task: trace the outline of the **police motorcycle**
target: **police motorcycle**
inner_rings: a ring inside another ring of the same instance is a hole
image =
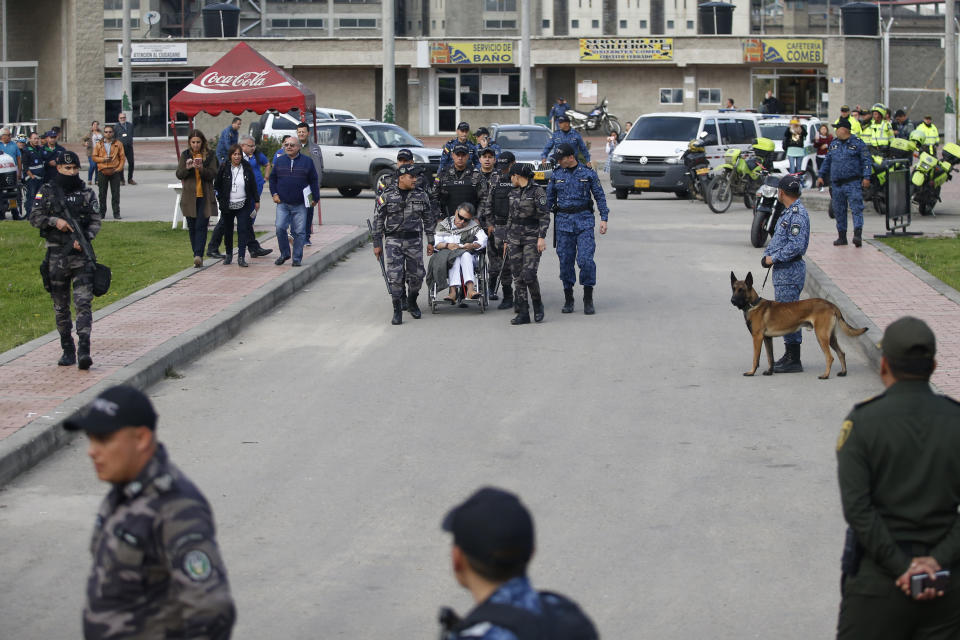
[[[23,191],[18,181],[16,161],[8,154],[0,153],[0,219],[4,219],[8,210],[13,220],[17,220],[23,218]]]
[[[780,176],[765,173],[763,182],[757,191],[756,195],[750,234],[750,240],[753,247],[762,248],[774,233],[778,222],[784,211],[784,205],[778,198]],[[802,180],[803,174],[794,174]]]
[[[608,101],[605,97],[587,114],[572,109],[568,109],[565,115],[570,118],[571,127],[575,130],[581,132],[587,132],[601,129],[604,135],[608,135],[613,132],[620,136],[622,129],[621,125],[617,117],[613,116],[608,113]]]
[[[704,136],[690,141],[687,148],[681,156],[681,160],[686,169],[685,175],[689,185],[688,190],[692,197],[701,200],[706,201],[709,183],[710,167],[705,151],[705,145],[716,143],[712,136]]]
[[[940,153],[942,158],[939,162],[936,157],[924,151],[920,153],[917,164],[911,176],[911,182],[913,186],[913,200],[918,204],[920,215],[932,215],[935,204],[940,201],[940,191],[943,184],[948,180],[952,179],[952,171],[960,162],[960,145],[950,143],[945,145]]]
[[[762,177],[769,166],[772,170],[776,144],[770,139],[761,137],[756,139],[752,147],[753,155],[744,155],[739,148],[731,147],[724,152],[724,162],[714,170],[714,175],[709,185],[707,203],[714,213],[724,213],[729,208],[734,195],[743,197],[744,207],[753,210],[757,189],[763,182]]]
[[[888,173],[891,169],[906,166],[910,166],[916,146],[913,141],[900,138],[894,138],[889,141],[889,146],[885,152],[886,155],[871,155],[872,169],[869,187],[863,189],[863,201],[871,201],[878,214],[885,216],[887,211],[886,188],[885,189]]]

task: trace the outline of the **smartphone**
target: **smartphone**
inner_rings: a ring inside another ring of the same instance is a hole
[[[949,584],[951,574],[949,570],[940,570],[935,573],[935,580],[930,578],[928,574],[919,574],[911,576],[911,594],[914,598],[919,595],[927,588],[933,588],[939,590],[944,590]]]

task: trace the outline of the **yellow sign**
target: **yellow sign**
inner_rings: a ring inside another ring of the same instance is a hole
[[[744,62],[755,62],[801,64],[821,64],[825,63],[823,41],[819,39],[748,39],[743,41]]]
[[[579,40],[580,60],[585,61],[669,61],[673,60],[673,38],[583,38]]]
[[[514,64],[514,42],[505,42],[465,41],[467,42],[438,42],[430,44],[430,64]]]

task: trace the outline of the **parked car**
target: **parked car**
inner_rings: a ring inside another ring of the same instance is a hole
[[[712,168],[723,162],[724,151],[734,146],[748,152],[759,134],[758,123],[759,115],[747,112],[704,111],[700,112],[674,112],[645,114],[635,118],[633,126],[611,156],[610,177],[617,199],[626,199],[629,193],[640,193],[644,191],[673,192],[682,199],[689,196],[689,186],[682,157],[690,141],[703,134],[711,136],[715,144],[705,145],[705,152]]]
[[[324,163],[322,187],[335,187],[345,197],[355,197],[364,189],[374,189],[381,175],[395,170],[397,153],[401,148],[411,149],[416,163],[427,168],[432,178],[438,167],[441,155],[441,149],[423,147],[423,143],[398,125],[371,120],[318,121],[317,128],[317,139],[321,149]]]
[[[322,107],[316,107],[316,116],[318,120],[355,120],[358,118],[351,112],[346,110]]]
[[[789,165],[783,146],[784,135],[789,126],[791,116],[776,115],[778,116],[760,116],[759,124],[761,136],[774,140],[776,147],[776,154],[774,158],[774,169],[783,174],[787,174]],[[802,170],[804,174],[803,187],[808,188],[813,187],[818,174],[816,164],[816,150],[813,145],[818,129],[822,123],[819,118],[808,116],[797,116],[807,133],[807,152],[802,161]]]
[[[281,140],[284,135],[295,135],[297,126],[300,122],[299,111],[293,111],[285,113],[269,111],[253,122],[249,128],[249,133],[256,141],[265,141],[271,139]],[[308,125],[312,127],[313,123],[308,120]]]
[[[502,151],[509,151],[513,153],[517,162],[529,164],[534,171],[534,181],[541,185],[545,185],[550,178],[552,171],[552,165],[549,161],[545,163],[541,163],[540,159],[542,151],[552,135],[551,130],[542,125],[503,125],[494,123],[491,127],[491,141],[500,146]]]

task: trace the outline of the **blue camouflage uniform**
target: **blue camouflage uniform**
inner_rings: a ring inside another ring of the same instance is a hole
[[[537,614],[543,613],[539,595],[533,588],[527,577],[516,577],[501,585],[489,598],[487,602],[508,605],[527,610]],[[483,640],[517,640],[517,636],[511,631],[487,622],[481,622],[459,632],[455,638]]]
[[[470,141],[469,138],[464,142],[460,142],[456,136],[447,142],[442,146],[442,153],[437,173],[441,173],[444,169],[452,165],[452,152],[455,146],[461,144],[467,147],[470,153],[468,160],[468,164],[476,164],[478,148],[476,144]]]
[[[849,204],[855,229],[863,229],[863,201],[861,180],[870,178],[872,165],[866,144],[854,134],[845,141],[837,139],[830,144],[826,157],[820,170],[820,175],[832,188],[832,196],[831,207],[835,217],[838,232],[844,234],[847,230],[847,208]]]
[[[773,282],[776,302],[789,302],[798,301],[805,282],[806,267],[802,257],[808,247],[810,230],[810,225],[808,213],[803,204],[798,200],[783,212],[773,236],[763,255],[770,256],[773,262]],[[802,344],[802,334],[799,330],[784,336],[785,344]]]
[[[45,174],[49,168],[46,164],[42,148],[38,149],[28,145],[24,150],[23,155],[22,164],[24,172],[24,180],[26,187],[26,192],[24,200],[24,207],[26,215],[29,215],[32,210],[34,199],[43,183]],[[27,177],[27,170],[32,174],[33,178]]]
[[[560,264],[560,276],[564,289],[571,289],[576,281],[574,266],[575,261],[580,270],[580,284],[585,287],[593,287],[596,283],[596,266],[594,261],[595,243],[594,230],[595,224],[591,192],[600,212],[601,220],[607,221],[609,212],[602,186],[595,171],[579,163],[569,170],[561,167],[554,169],[546,190],[547,206],[555,211],[556,249]]]
[[[584,162],[591,162],[590,154],[582,138],[579,133],[571,128],[568,132],[558,129],[552,133],[552,137],[542,151],[541,156],[545,158],[550,156],[552,151],[555,151],[561,144],[566,143],[571,145],[578,155],[582,155]]]
[[[495,159],[499,157],[502,152],[502,148],[497,144],[490,141],[486,147],[482,147],[479,145],[475,145],[474,152],[474,162],[475,166],[479,169],[480,165],[480,152],[487,148],[489,148],[493,150],[495,154]]]
[[[548,116],[556,129],[559,124],[557,120],[560,116],[565,115],[567,111],[571,109],[571,106],[565,102],[557,103],[552,106],[548,115]]]

